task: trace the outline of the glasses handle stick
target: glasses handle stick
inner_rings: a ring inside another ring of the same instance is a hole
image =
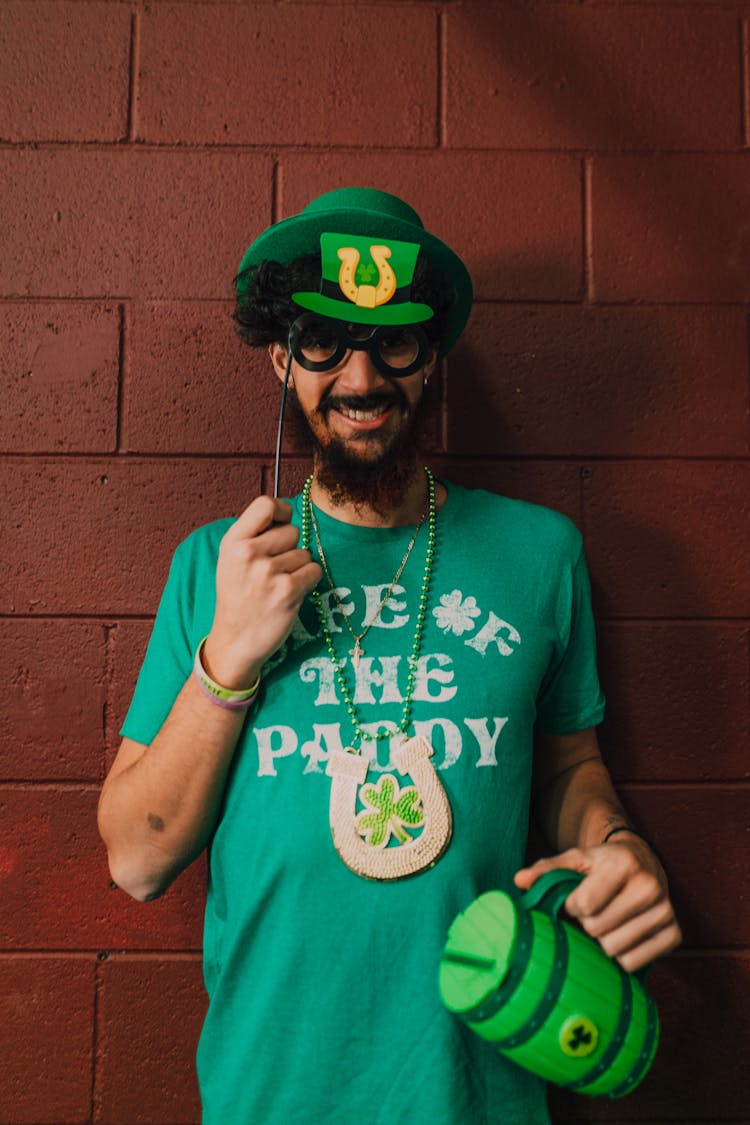
[[[284,379],[283,383],[279,416],[277,434],[274,475],[273,494],[274,499],[279,498],[280,470],[280,465],[284,419],[288,385],[290,375],[292,358],[291,350],[289,348]]]

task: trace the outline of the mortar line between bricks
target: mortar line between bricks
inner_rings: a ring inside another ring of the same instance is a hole
[[[131,613],[79,613],[62,612],[58,613],[30,614],[12,614],[0,613],[0,620],[11,621],[43,621],[70,620],[80,623],[90,623],[95,624],[102,623],[114,625],[120,622],[153,622],[155,614]]]
[[[0,962],[32,958],[41,960],[62,958],[73,960],[87,961],[94,957],[97,966],[105,964],[111,956],[126,957],[130,959],[152,959],[156,958],[178,962],[186,962],[199,961],[202,957],[202,947],[176,948],[150,948],[134,950],[122,948],[107,950],[108,957],[103,962],[99,956],[103,947],[98,946],[87,949],[68,950],[64,948],[48,948],[44,949],[28,948],[13,950],[0,950]]]
[[[290,155],[329,156],[367,155],[372,152],[395,156],[428,155],[436,153],[435,145],[405,144],[395,148],[393,144],[377,144],[369,142],[337,146],[324,143],[279,142],[254,144],[220,141],[117,141],[91,140],[62,141],[39,138],[17,142],[0,141],[0,151],[63,152],[94,151],[132,153],[160,152],[248,155],[271,156],[279,152]],[[629,148],[621,147],[597,150],[596,159],[645,159],[664,160],[676,157],[707,158],[744,156],[743,146],[738,144],[732,147],[714,148]],[[589,148],[506,148],[458,146],[447,146],[442,152],[458,157],[467,156],[489,157],[500,155],[511,158],[515,156],[566,158],[577,162],[591,153]]]
[[[101,788],[101,783],[91,779],[60,779],[28,780],[24,781],[11,779],[7,780],[0,778],[0,790],[13,792],[36,791],[60,791],[98,794]]]

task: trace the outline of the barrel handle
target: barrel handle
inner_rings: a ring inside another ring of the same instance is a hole
[[[540,909],[555,917],[567,898],[585,877],[581,873],[568,869],[560,868],[548,872],[539,877],[528,891],[521,896],[519,904],[527,909]]]
[[[520,897],[519,904],[527,909],[540,909],[551,915],[556,917],[567,898],[584,878],[584,874],[568,869],[560,868],[548,872],[538,878],[529,890]],[[647,965],[632,974],[645,986],[647,976],[651,965]]]

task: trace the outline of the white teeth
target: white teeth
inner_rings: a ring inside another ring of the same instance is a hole
[[[351,410],[347,408],[341,407],[341,413],[352,420],[363,421],[373,420],[385,413],[389,407],[385,405],[377,410],[367,412]]]

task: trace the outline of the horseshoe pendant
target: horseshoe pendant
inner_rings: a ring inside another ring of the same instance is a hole
[[[393,774],[383,774],[376,785],[365,785],[369,765],[359,752],[349,749],[331,754],[325,771],[332,778],[329,815],[334,846],[344,863],[356,874],[369,879],[384,881],[406,878],[434,865],[448,847],[452,833],[452,814],[447,795],[430,760],[434,752],[429,742],[420,736],[402,742],[391,754],[399,774],[409,774],[415,785],[402,788]],[[421,834],[413,838],[409,832],[410,827],[422,827]],[[400,841],[397,846],[386,847],[392,835]],[[365,808],[357,813],[358,796],[363,798]]]

